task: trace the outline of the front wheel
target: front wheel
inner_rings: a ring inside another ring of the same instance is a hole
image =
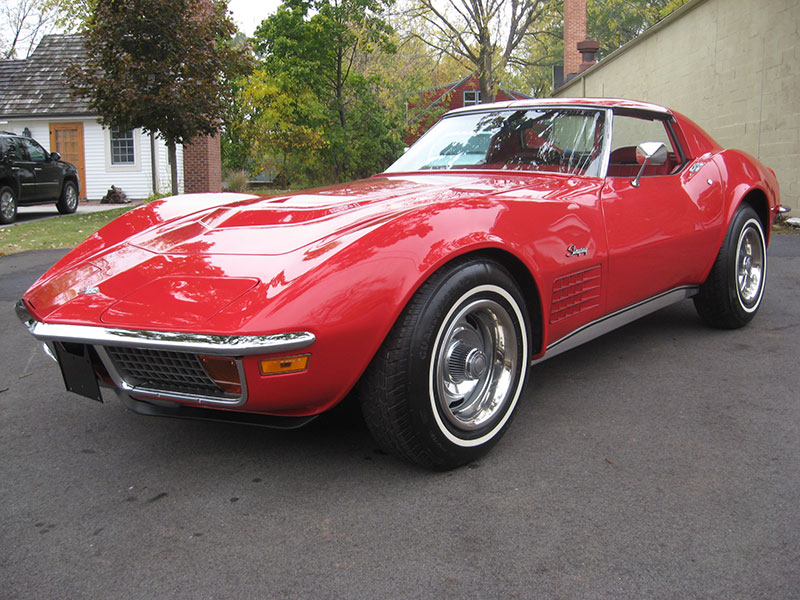
[[[698,295],[694,297],[695,307],[702,320],[712,327],[732,329],[742,327],[754,317],[760,306],[764,294],[767,272],[767,250],[762,223],[751,206],[744,204],[736,212],[708,278],[701,287]]]
[[[64,214],[70,214],[76,212],[78,205],[78,192],[77,185],[71,181],[65,181],[62,190],[61,196],[56,204],[59,213]]]
[[[436,273],[420,288],[406,307],[365,374],[360,387],[362,410],[371,433],[383,449],[423,466],[442,469],[453,468],[477,458],[494,445],[507,428],[522,390],[529,361],[529,320],[521,292],[512,277],[500,264],[490,260],[462,259],[452,263]]]
[[[16,195],[11,187],[7,186],[2,186],[0,189],[0,224],[8,224],[13,223],[16,218],[17,212],[17,202]]]

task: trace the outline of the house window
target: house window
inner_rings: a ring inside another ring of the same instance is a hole
[[[464,90],[463,95],[463,106],[469,106],[476,105],[481,103],[481,94],[480,90]]]
[[[112,128],[110,137],[111,151],[111,165],[131,165],[135,164],[135,158],[133,130],[122,131],[118,128]]]

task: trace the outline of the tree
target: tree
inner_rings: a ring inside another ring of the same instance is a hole
[[[28,57],[44,35],[57,32],[71,32],[81,28],[90,15],[96,0],[7,0],[0,9],[0,59],[13,59],[22,54]]]
[[[587,0],[587,20],[588,36],[600,43],[598,58],[604,57],[634,38],[684,4],[688,0]]]
[[[283,187],[309,181],[318,182],[324,170],[324,161],[319,155],[329,146],[324,134],[326,107],[309,87],[301,85],[283,75],[266,76],[263,70],[258,70],[242,83],[235,102],[231,105],[232,117],[225,124],[223,139],[223,157],[227,170],[243,169],[254,175],[264,170],[273,172],[279,185]]]
[[[255,144],[270,147],[284,165],[283,176],[338,181],[371,174],[383,168],[393,159],[400,144],[399,128],[381,100],[381,76],[359,71],[363,57],[375,52],[394,53],[391,29],[382,16],[387,4],[382,0],[286,0],[275,14],[264,20],[255,33],[254,42],[261,61],[259,68],[243,89],[242,99],[249,102],[248,128],[263,137]],[[287,143],[293,135],[298,136],[298,144]],[[252,102],[260,95],[262,103]]]
[[[86,42],[87,58],[85,66],[70,69],[76,93],[89,99],[89,106],[98,112],[104,125],[125,130],[138,128],[161,137],[168,145],[172,170],[172,192],[177,193],[176,144],[182,144],[200,135],[214,134],[218,131],[221,117],[232,95],[230,79],[245,73],[251,68],[246,51],[230,44],[236,27],[226,14],[226,6],[223,0],[98,0],[86,26]]]
[[[587,37],[597,40],[601,45],[598,58],[606,56],[684,4],[688,0],[587,0]],[[546,96],[552,92],[552,67],[563,63],[563,18],[560,7],[545,15],[539,21],[542,34],[525,41],[520,48],[521,64],[527,63],[531,67],[515,69],[510,76],[511,84],[520,89],[528,89],[536,96]]]
[[[526,38],[542,34],[534,27],[540,19],[556,6],[561,5],[559,0],[415,0],[411,14],[428,25],[429,31],[418,35],[433,48],[467,64],[479,77],[482,101],[493,101],[508,66],[513,65],[523,67],[529,64],[515,52]]]
[[[435,52],[417,36],[404,35],[398,42],[398,54],[387,58],[371,68],[377,68],[384,74],[386,102],[404,123],[404,137],[418,138],[449,109],[450,95],[437,104],[430,104],[448,90],[448,86],[465,78],[471,72],[468,68],[448,55]]]
[[[41,0],[48,6],[56,11],[56,23],[61,30],[68,31],[75,31],[83,28],[91,15],[98,0]]]
[[[37,45],[42,36],[55,30],[56,25],[57,10],[45,0],[7,0],[0,10],[0,58],[5,59],[14,59],[23,51],[26,58]]]

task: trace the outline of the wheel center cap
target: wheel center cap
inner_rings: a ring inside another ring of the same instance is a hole
[[[478,349],[472,349],[467,355],[465,367],[465,373],[469,379],[476,379],[482,376],[486,372],[488,365],[488,360],[484,352]]]

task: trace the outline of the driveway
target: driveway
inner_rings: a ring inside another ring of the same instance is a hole
[[[0,258],[0,331],[0,597],[5,598],[632,598],[794,599],[800,594],[800,236],[773,237],[768,288],[761,312],[746,329],[719,332],[702,327],[688,300],[535,367],[511,429],[489,455],[472,465],[447,473],[427,473],[378,452],[362,425],[346,407],[297,431],[276,431],[222,424],[149,418],[126,412],[111,396],[103,405],[64,392],[58,371],[16,320],[11,303],[62,252],[44,251]]]

